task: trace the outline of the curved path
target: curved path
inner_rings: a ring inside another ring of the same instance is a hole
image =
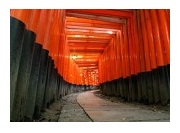
[[[91,119],[95,122],[114,122],[133,121],[170,121],[170,112],[168,111],[154,111],[151,109],[146,108],[145,106],[135,105],[128,103],[116,103],[103,99],[99,98],[93,94],[97,91],[95,90],[91,91],[87,91],[82,93],[78,95],[77,100],[78,103],[83,107],[85,111]]]
[[[65,96],[65,98],[67,101],[63,108],[59,117],[59,122],[92,122],[90,121],[99,122],[123,122],[138,121],[142,121],[169,122],[170,120],[170,111],[160,110],[153,110],[150,106],[133,104],[134,103],[129,103],[121,102],[117,103],[106,100],[99,97],[94,94],[98,90],[94,90],[92,91],[88,91],[80,93],[76,93]]]
[[[83,108],[80,107],[77,101],[77,96],[81,93],[75,93],[65,96],[67,100],[65,105],[64,105],[60,114],[58,122],[90,122],[92,121],[87,115],[84,111]]]

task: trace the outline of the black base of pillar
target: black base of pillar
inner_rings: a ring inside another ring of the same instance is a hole
[[[38,81],[39,72],[40,64],[40,58],[42,47],[42,45],[35,43],[34,46],[33,55],[31,67],[30,79],[29,80],[28,91],[26,105],[25,117],[23,117],[27,120],[30,120],[30,122],[33,117],[34,110],[36,98],[37,87]]]
[[[35,33],[32,32],[26,29],[24,39],[21,56],[20,61],[18,76],[17,80],[15,96],[14,100],[13,109],[11,115],[11,120],[16,121],[23,121],[23,117],[25,112],[25,107],[26,103],[25,102],[27,97],[27,93],[28,89],[27,90],[28,84],[30,73],[32,58],[33,49],[35,38]]]
[[[137,101],[144,104],[148,105],[149,104],[155,104],[162,103],[160,104],[165,105],[169,104],[170,100],[170,65],[166,65],[168,66],[159,67],[149,72],[144,72],[140,73],[137,75],[133,75],[129,77],[124,78],[120,78],[109,82],[101,83],[99,89],[100,87],[100,92],[105,95],[111,96],[115,96],[120,97],[126,101]]]
[[[40,116],[41,112],[41,108],[43,101],[45,89],[46,78],[47,72],[47,64],[49,51],[44,49],[42,49],[41,53],[40,68],[38,80],[37,90],[36,97],[35,107],[33,117],[34,119],[38,119]]]
[[[10,112],[11,114],[12,110],[14,99],[15,92],[17,80],[19,67],[21,54],[22,50],[22,47],[24,38],[25,28],[25,24],[21,21],[15,18],[11,17],[10,18]]]

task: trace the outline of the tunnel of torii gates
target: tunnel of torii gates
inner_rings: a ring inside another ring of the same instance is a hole
[[[11,9],[10,12],[10,121],[32,121],[40,117],[40,114],[55,101],[68,94],[91,89],[93,87],[99,88],[102,94],[110,96],[116,96],[122,98],[127,101],[136,101],[147,104],[157,104],[167,105],[170,101],[170,9],[140,9],[135,10],[127,9],[115,10],[105,9],[101,10],[93,9],[70,9],[66,10],[62,9]]]

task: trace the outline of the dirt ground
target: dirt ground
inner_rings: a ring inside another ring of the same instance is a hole
[[[47,109],[45,110],[47,111],[43,112],[40,118],[41,119],[35,120],[33,121],[36,122],[58,122],[59,116],[63,107],[67,102],[67,99],[69,99],[70,95],[69,95],[62,97],[62,98],[54,103]]]
[[[58,122],[92,122],[92,120],[80,105],[77,101],[77,97],[82,93],[72,93],[74,94],[70,94],[68,99],[67,100],[66,104],[64,105],[61,111],[61,112]]]
[[[68,122],[78,121],[83,122],[87,121],[87,122],[91,121],[90,118],[87,117],[87,115],[79,105],[77,102],[77,97],[81,92],[79,93],[73,93],[69,95],[67,95],[63,97],[62,98],[51,105],[50,106],[46,111],[42,113],[40,118],[38,120],[34,120],[34,122],[66,122],[70,121]],[[71,109],[72,108],[74,108],[73,111],[72,113]],[[76,119],[75,114],[77,114],[77,117]],[[81,116],[80,119],[78,116]],[[69,106],[72,106],[71,108]],[[61,119],[60,117],[61,114]],[[68,112],[69,111],[71,112]]]

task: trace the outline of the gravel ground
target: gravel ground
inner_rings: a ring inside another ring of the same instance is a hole
[[[63,97],[58,101],[57,101],[50,106],[45,112],[43,112],[40,118],[40,119],[34,121],[37,122],[90,122],[92,121],[87,115],[81,107],[77,102],[77,97],[81,92],[79,93],[75,93],[68,95],[67,95]]]
[[[63,106],[67,103],[67,99],[71,96],[68,95],[63,97],[62,98],[54,103],[47,109],[45,110],[47,111],[43,112],[40,118],[40,119],[34,121],[37,122],[58,122],[59,116],[61,113]]]
[[[77,101],[77,98],[80,93],[73,93],[75,94],[71,94],[68,96],[67,103],[63,106],[58,122],[92,122],[91,118],[87,115],[83,108],[81,107]]]

